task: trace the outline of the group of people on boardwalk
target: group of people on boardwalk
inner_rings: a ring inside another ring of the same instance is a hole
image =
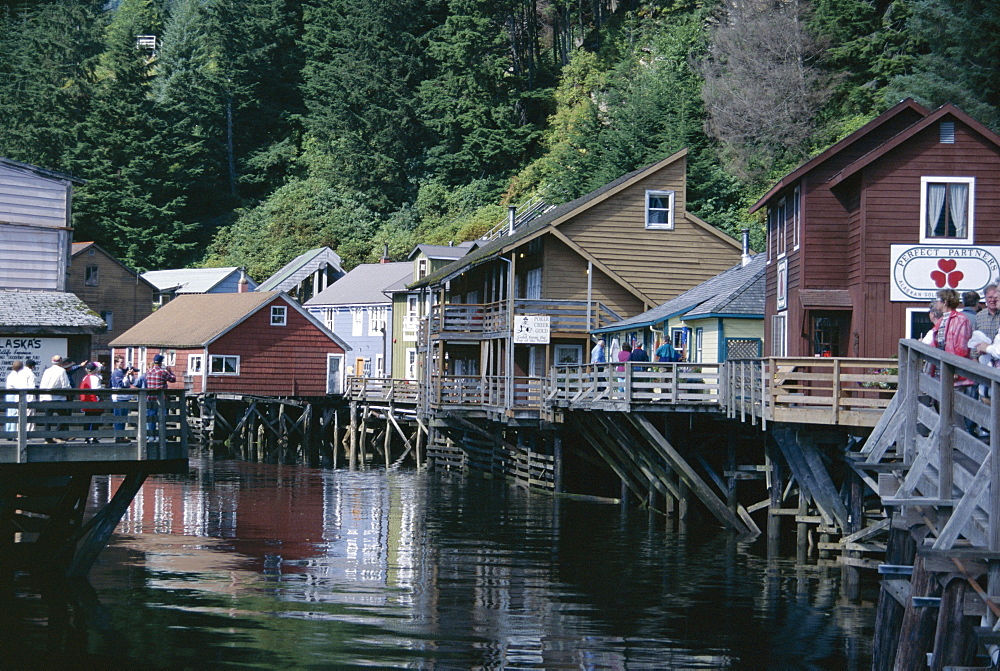
[[[1000,367],[1000,288],[994,283],[984,289],[985,308],[980,309],[980,294],[975,291],[967,291],[960,295],[953,289],[942,289],[937,294],[937,300],[932,303],[928,314],[933,326],[922,339],[925,343],[961,357],[975,359],[987,366]],[[972,380],[956,375],[954,382],[956,389],[974,398],[989,398],[989,389],[984,385],[978,385]],[[982,437],[987,435],[985,430],[967,421],[967,428],[971,432]]]
[[[101,403],[101,397],[93,391],[104,387],[101,375],[102,365],[92,361],[76,364],[55,354],[39,380],[34,372],[38,362],[31,360],[12,362],[6,381],[6,390],[39,390],[37,401],[53,402],[52,407],[45,409],[45,417],[68,417],[72,410],[58,405],[70,399],[71,393],[58,393],[62,390],[79,389],[78,401],[96,404]],[[138,368],[126,364],[124,357],[116,356],[109,386],[117,391],[135,388],[168,389],[168,383],[177,380],[170,370],[163,367],[164,357],[159,354],[154,356],[152,365],[142,374]],[[21,395],[8,393],[5,399],[8,404],[5,431],[9,434],[17,434],[19,409],[10,405],[18,403]],[[97,407],[83,407],[83,414],[95,420],[82,425],[84,433],[97,432],[104,424],[96,419],[104,414],[104,409]],[[117,434],[123,431],[130,408],[124,406],[114,408],[114,416],[121,419],[113,424]],[[158,409],[156,398],[150,398],[147,407],[147,430],[151,433],[155,428],[154,417]],[[119,403],[137,400],[135,394],[121,391],[111,395],[111,400]],[[65,433],[69,423],[47,422],[47,428]],[[99,437],[89,435],[84,437],[84,443],[99,443]],[[47,443],[64,442],[64,438],[48,437]],[[83,376],[76,385],[73,381],[74,375],[83,370]],[[27,408],[25,416],[35,416],[35,408]],[[116,436],[115,442],[128,442],[128,437]],[[35,394],[27,394],[26,402],[35,402]],[[28,423],[27,431],[35,431],[34,424]]]

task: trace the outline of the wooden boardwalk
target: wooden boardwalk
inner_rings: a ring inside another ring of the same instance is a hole
[[[148,474],[187,471],[187,430],[184,391],[131,390],[132,400],[117,402],[111,400],[112,390],[86,390],[99,401],[78,401],[79,390],[57,390],[50,393],[68,396],[69,400],[38,401],[39,390],[6,390],[0,401],[0,524],[0,598],[12,595],[14,573],[23,570],[49,577],[86,575]],[[126,476],[111,500],[85,520],[93,475],[117,474]]]

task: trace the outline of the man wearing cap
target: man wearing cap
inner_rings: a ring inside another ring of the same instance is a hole
[[[162,354],[158,354],[153,357],[153,365],[145,372],[145,387],[151,390],[168,388],[168,382],[172,382],[176,381],[175,375],[170,370],[163,367],[164,357]],[[151,432],[155,431],[155,424],[152,420],[158,413],[158,404],[156,396],[151,395],[148,397],[147,412],[147,430]]]
[[[52,365],[44,371],[39,387],[44,390],[69,389],[71,385],[66,371],[63,366],[62,356],[56,355],[51,358]],[[42,401],[66,401],[66,395],[42,394],[38,397]],[[46,409],[46,417],[69,415],[68,409]],[[64,424],[49,424],[45,427],[49,430],[57,428],[61,431],[66,429]],[[54,438],[47,438],[46,442],[50,443],[57,442]]]

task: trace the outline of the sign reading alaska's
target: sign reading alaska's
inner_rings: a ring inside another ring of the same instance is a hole
[[[960,292],[972,290],[982,292],[984,287],[1000,278],[1000,246],[957,246],[891,245],[892,281],[890,301],[920,301],[933,299],[937,291],[944,288],[951,288]]]

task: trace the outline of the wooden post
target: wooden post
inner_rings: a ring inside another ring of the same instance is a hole
[[[891,594],[887,583],[880,590],[876,611],[872,652],[872,671],[894,671],[896,651],[905,608]],[[891,565],[908,566],[913,564],[916,547],[915,542],[907,529],[890,528],[889,538],[887,543],[885,563]],[[894,514],[889,510],[890,517]]]
[[[907,600],[899,635],[894,668],[897,671],[904,671],[926,668],[926,655],[933,640],[937,616],[937,609],[924,606],[914,606],[912,596],[940,596],[940,588],[932,573],[925,570],[923,558],[918,556],[915,560],[911,580],[911,598]]]
[[[351,400],[350,405],[350,424],[349,428],[350,438],[349,470],[356,470],[357,464],[358,423],[357,412],[357,402]]]
[[[393,410],[391,402],[385,410],[386,415],[385,426],[384,453],[385,461],[385,465],[387,472],[390,467],[391,427],[390,428],[391,414]]]
[[[423,428],[420,422],[419,418],[416,419],[415,448],[414,456],[417,470],[423,469],[424,465],[421,452],[421,439],[423,432]]]
[[[931,671],[942,671],[953,668],[965,667],[971,663],[974,650],[970,627],[965,627],[964,604],[969,585],[964,579],[956,578],[947,583],[942,593],[942,598],[938,613],[937,628],[934,641],[932,662],[929,666]]]
[[[558,426],[553,433],[553,446],[554,468],[553,478],[554,492],[559,493],[563,491],[563,450],[562,429]]]
[[[769,468],[769,481],[768,485],[769,497],[767,528],[767,550],[768,556],[778,555],[780,549],[781,527],[781,516],[779,512],[781,505],[783,482],[780,464],[776,458],[775,451],[769,441],[765,454],[765,459]]]
[[[367,420],[370,413],[370,407],[366,403],[361,409],[359,444],[359,468],[364,469],[367,462],[366,452],[367,436]]]

